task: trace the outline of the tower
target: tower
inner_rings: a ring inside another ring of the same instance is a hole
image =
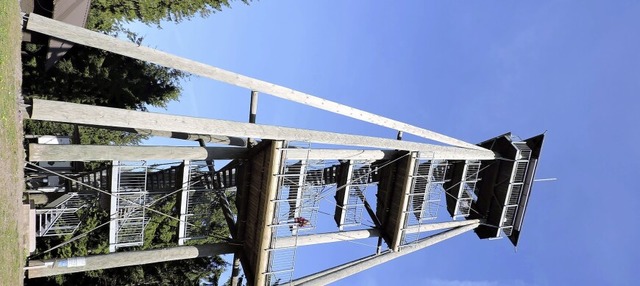
[[[167,188],[180,193],[179,244],[199,238],[199,232],[189,228],[204,219],[189,220],[200,215],[193,209],[199,202],[215,201],[224,212],[233,243],[218,250],[235,252],[234,274],[241,264],[250,285],[299,284],[322,285],[471,230],[481,238],[507,237],[517,245],[544,136],[540,135],[524,140],[506,133],[476,145],[296,91],[191,61],[122,42],[77,28],[55,26],[60,24],[31,14],[26,28],[63,39],[169,66],[248,88],[254,95],[259,91],[437,141],[447,146],[346,134],[140,112],[41,100],[34,100],[28,111],[31,119],[64,122],[169,136],[181,134],[200,139],[200,147],[154,147],[47,145],[30,145],[29,152],[31,161],[65,161],[112,160],[109,190],[104,192],[109,198],[112,252],[139,242],[145,226],[145,214],[154,200],[149,192]],[[296,249],[305,245],[343,241],[346,234],[349,239],[380,237],[378,250],[370,256],[305,277],[293,278]],[[161,171],[150,172],[139,165],[128,168],[119,161],[174,159],[182,162]],[[209,135],[232,143],[247,138],[260,139],[259,144],[249,147],[208,147],[203,140]],[[318,202],[329,199],[334,202],[331,217],[320,217]],[[332,219],[336,227],[333,231],[313,233],[320,219]],[[434,223],[440,204],[444,204],[453,220]],[[212,161],[222,159],[233,160],[221,169],[215,171]],[[236,213],[225,198],[226,192],[234,192]],[[60,268],[54,263],[33,271],[43,273]],[[374,227],[361,227],[364,216],[374,222]],[[81,270],[88,268],[91,258],[87,257]],[[320,148],[315,144],[331,144],[332,148]],[[374,196],[367,196],[368,188],[375,190]],[[445,230],[425,237],[423,233]]]

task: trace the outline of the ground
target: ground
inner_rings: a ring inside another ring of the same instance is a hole
[[[21,38],[20,24],[21,20],[18,1],[10,0],[0,3],[0,187],[0,240],[0,285],[22,285],[24,260],[27,251],[24,247],[26,234],[26,217],[21,216],[22,193],[24,189],[23,176],[24,153],[22,145],[22,129],[21,114],[19,110],[21,78],[20,44]]]

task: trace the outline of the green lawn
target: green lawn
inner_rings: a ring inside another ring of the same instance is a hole
[[[17,100],[19,93],[21,79],[20,56],[20,39],[21,41],[19,6],[17,0],[7,0],[0,3],[0,163],[0,224],[0,285],[23,285],[23,265],[25,252],[23,248],[24,243],[22,239],[24,232],[18,227],[23,225],[24,218],[19,217],[22,192],[24,188],[22,166],[24,162],[24,152],[22,148],[22,130],[18,110]]]

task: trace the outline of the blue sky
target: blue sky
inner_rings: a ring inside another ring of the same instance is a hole
[[[640,263],[639,233],[640,203],[636,161],[640,158],[639,103],[640,79],[640,1],[307,1],[263,0],[247,6],[239,3],[206,19],[196,19],[176,25],[164,24],[162,30],[133,24],[145,37],[145,45],[253,77],[282,85],[459,138],[468,142],[478,142],[510,130],[524,138],[548,131],[538,171],[538,178],[557,177],[558,181],[537,183],[534,188],[517,254],[507,240],[481,241],[472,232],[338,282],[334,285],[435,285],[454,286],[551,285],[635,285]],[[195,76],[184,84],[182,99],[161,112],[247,122],[249,91]],[[395,131],[263,95],[259,98],[258,123],[395,138]],[[343,253],[371,253],[370,246],[352,244],[331,247],[323,252],[299,249],[295,276],[306,274],[319,267],[346,261]],[[421,140],[408,135],[407,140]]]

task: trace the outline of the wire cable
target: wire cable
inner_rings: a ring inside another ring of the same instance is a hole
[[[169,215],[153,209],[146,206],[133,201],[129,200],[125,198],[120,198],[115,194],[108,192],[74,179],[64,175],[47,169],[43,167],[37,165],[30,162],[25,162],[37,168],[42,170],[53,174],[68,180],[73,181],[79,184],[104,194],[108,195],[113,198],[117,199],[121,199],[144,209],[152,212],[169,218],[175,220],[182,222],[188,225],[196,226],[192,224]]]

